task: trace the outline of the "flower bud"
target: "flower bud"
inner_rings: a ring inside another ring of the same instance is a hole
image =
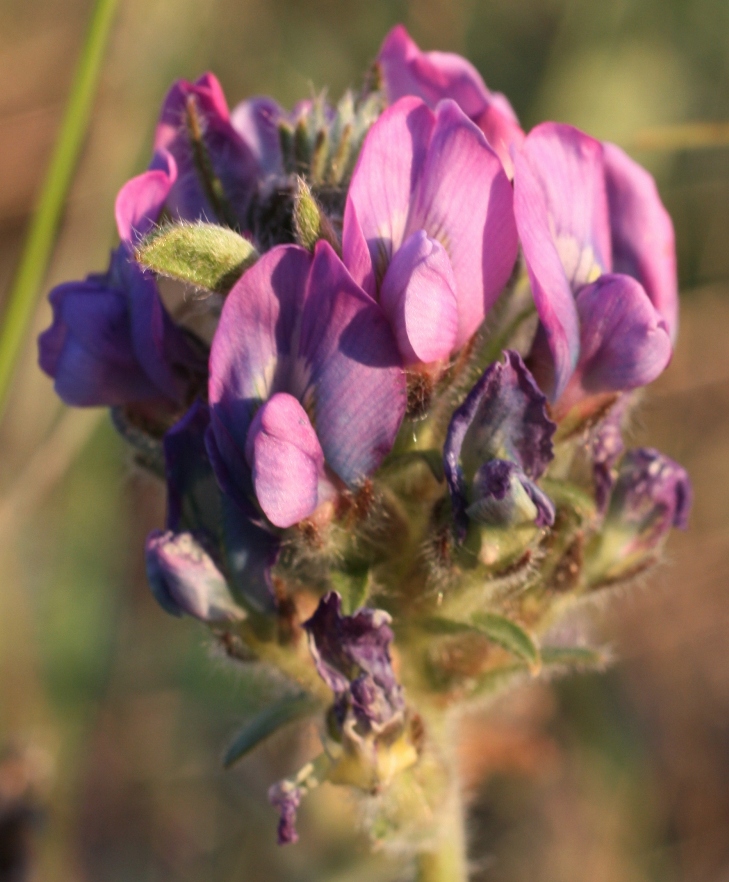
[[[210,556],[191,533],[178,533],[155,531],[147,538],[146,551],[147,576],[153,593],[160,604],[167,612],[179,616],[186,614],[209,623],[215,623],[239,620],[245,617],[245,613],[233,600],[224,577]]]
[[[692,497],[691,483],[687,473],[679,464],[652,448],[638,448],[627,452],[622,460],[594,557],[588,566],[589,580],[593,583],[613,581],[636,572],[656,559],[671,527],[686,528]]]

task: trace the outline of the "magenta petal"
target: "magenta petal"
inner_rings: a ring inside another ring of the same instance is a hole
[[[520,150],[525,139],[525,135],[507,99],[501,93],[492,93],[490,103],[482,113],[474,117],[474,121],[484,134],[489,144],[495,151],[502,163],[505,172],[511,181],[514,176],[513,155]]]
[[[343,261],[354,281],[373,298],[377,295],[373,264],[366,240],[359,222],[355,205],[351,199],[347,199],[345,206],[342,243],[342,255]]]
[[[634,277],[641,283],[652,302],[667,324],[672,342],[675,341],[678,325],[678,289],[674,231],[671,219],[662,203],[652,176],[614,144],[604,144],[606,182],[610,209],[614,270]]]
[[[422,169],[426,150],[435,121],[432,112],[418,98],[404,98],[383,113],[367,134],[350,185],[348,198],[354,205],[361,230],[370,252],[377,278],[381,279],[394,251],[403,243],[413,189]],[[347,224],[352,222],[350,212],[345,214],[344,239],[348,238]]]
[[[513,191],[499,160],[477,127],[472,124],[453,101],[445,101],[438,105],[435,125],[414,197],[406,233],[422,229],[442,243],[448,253],[457,284],[459,324],[455,345],[459,349],[476,331],[508,280],[517,257],[518,241],[513,211]]]
[[[164,203],[177,176],[177,169],[173,157],[164,150],[160,150],[155,156],[153,163],[154,167],[130,180],[120,190],[115,203],[115,214],[118,232],[122,242],[133,243],[145,236],[154,226],[162,210]]]
[[[315,432],[304,409],[294,397],[286,393],[277,393],[261,406],[251,424],[246,444],[246,458],[252,469],[252,475],[256,496],[263,511],[273,525],[284,528],[291,526],[314,512],[318,505],[326,496],[326,480],[324,476],[324,455]],[[320,482],[323,486],[324,493],[319,492]]]
[[[238,281],[227,297],[211,348],[209,390],[212,426],[222,455],[234,473],[239,467],[228,459],[236,448],[242,458],[250,424],[256,408],[275,391],[291,361],[294,326],[300,318],[311,258],[308,252],[295,246],[279,246],[268,251]]]
[[[167,201],[168,210],[182,219],[193,220],[204,219],[246,229],[250,202],[256,191],[260,170],[255,155],[231,124],[229,112],[220,84],[212,74],[206,74],[194,83],[182,80],[173,85],[164,102],[155,138],[155,149],[165,148],[172,154],[177,165],[178,175]],[[217,184],[205,180],[200,166],[204,164],[216,179]]]
[[[523,141],[524,134],[508,101],[502,94],[490,92],[476,68],[463,57],[453,53],[437,52],[422,52],[401,24],[389,31],[382,45],[378,58],[389,101],[393,103],[408,94],[422,98],[432,109],[444,98],[453,99],[468,117],[479,126],[502,162],[509,177],[513,177],[511,154],[512,147],[518,149]]]
[[[381,287],[380,302],[393,327],[405,364],[428,363],[448,358],[454,347],[458,324],[458,312],[456,296],[456,283],[447,253],[443,247],[421,230],[412,234],[396,253],[386,273]]]
[[[535,302],[554,361],[554,388],[547,390],[552,400],[562,393],[576,365],[579,343],[579,329],[573,295],[579,286],[592,281],[611,267],[611,244],[601,144],[571,127],[552,123],[545,123],[535,128],[527,137],[515,160],[514,205],[517,225]]]
[[[576,299],[581,325],[580,359],[575,378],[587,393],[622,391],[636,388],[652,382],[668,364],[672,352],[670,338],[664,321],[655,309],[641,285],[629,276],[616,274],[602,276],[599,280],[581,291]]]
[[[328,464],[346,483],[350,484],[373,472],[392,447],[405,412],[406,400],[405,380],[396,341],[383,311],[351,278],[343,264],[328,243],[319,241],[310,273],[301,325],[296,375],[289,388],[309,409]]]
[[[474,116],[482,112],[489,99],[490,94],[477,70],[468,60],[454,53],[436,52],[422,52],[403,26],[398,24],[385,37],[378,57],[390,104],[407,95],[416,95],[434,107],[442,99],[447,97],[454,99],[468,116]]]

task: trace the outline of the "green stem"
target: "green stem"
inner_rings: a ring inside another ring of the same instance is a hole
[[[35,308],[37,293],[45,275],[52,252],[61,215],[87,130],[117,0],[96,0],[90,23],[58,138],[34,214],[25,246],[10,293],[0,334],[0,421],[6,406],[10,385],[27,329]]]
[[[417,858],[417,882],[467,882],[468,874],[464,810],[459,792],[454,788],[447,808],[443,813],[437,846],[434,850],[421,852]]]

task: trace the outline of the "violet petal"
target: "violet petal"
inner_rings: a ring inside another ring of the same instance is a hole
[[[395,677],[389,652],[393,634],[389,626],[390,618],[384,611],[363,608],[350,616],[341,615],[341,597],[333,590],[322,598],[314,614],[304,625],[309,635],[309,645],[319,674],[338,698],[350,692],[350,688],[354,686],[355,711],[360,722],[366,725],[379,725],[387,722],[404,708],[402,689]]]
[[[621,462],[617,480],[613,489],[606,521],[606,525],[618,525],[622,531],[629,531],[634,534],[633,549],[649,550],[655,548],[667,534],[671,527],[686,528],[692,501],[692,491],[690,479],[685,469],[673,460],[653,448],[639,448],[627,451]]]
[[[405,364],[428,363],[446,359],[454,348],[458,326],[458,308],[456,296],[456,281],[445,249],[420,229],[411,235],[393,257],[383,280],[380,296],[380,302],[391,323]]]
[[[580,357],[575,377],[587,394],[628,390],[649,384],[662,372],[670,360],[672,352],[670,338],[664,321],[653,306],[641,285],[629,276],[609,273],[580,291],[576,301],[581,327]]]
[[[451,100],[443,100],[436,109],[435,122],[422,170],[418,179],[406,228],[406,236],[421,228],[440,242],[448,253],[457,285],[459,325],[454,348],[460,348],[475,333],[511,275],[517,256],[518,240],[513,207],[513,190],[500,162],[480,131]]]
[[[515,160],[514,203],[516,221],[535,302],[554,362],[554,387],[546,390],[553,401],[562,393],[576,365],[579,351],[579,324],[573,296],[579,286],[591,282],[604,272],[609,272],[612,264],[608,205],[605,187],[602,144],[571,127],[552,123],[545,123],[532,130]]]
[[[502,94],[489,92],[478,72],[468,60],[454,53],[438,52],[422,52],[401,24],[391,30],[385,38],[378,56],[378,62],[382,71],[389,102],[393,103],[406,95],[417,95],[433,108],[444,98],[454,99],[468,117],[478,124],[503,163],[507,173],[512,176],[511,149],[520,147],[524,136],[515,114],[508,101]]]
[[[671,219],[662,203],[652,176],[614,144],[604,144],[606,186],[609,201],[614,271],[631,275],[641,283],[654,306],[666,322],[672,342],[675,342],[678,326],[678,288],[674,231]]]
[[[327,464],[348,485],[372,473],[391,449],[405,413],[406,391],[401,359],[393,333],[381,308],[355,284],[341,261],[327,242],[319,241],[310,272],[302,318],[295,370],[288,389],[309,409]]]
[[[287,528],[311,515],[328,493],[334,493],[324,474],[324,455],[316,434],[305,411],[297,399],[286,393],[277,393],[261,406],[251,424],[246,445],[246,457],[252,470],[252,478],[257,499],[266,516],[276,527]]]
[[[479,467],[489,460],[508,460],[516,464],[528,479],[533,481],[539,478],[553,457],[552,438],[557,427],[546,414],[546,398],[537,386],[518,353],[507,349],[504,362],[496,362],[487,369],[452,417],[444,448],[444,469],[450,492],[455,523],[460,536],[464,535],[468,518],[466,510],[471,501],[468,489]]]

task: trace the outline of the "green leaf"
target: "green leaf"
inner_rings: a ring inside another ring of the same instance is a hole
[[[135,256],[142,265],[162,275],[191,284],[197,287],[225,295],[245,271],[257,260],[259,255],[252,243],[229,228],[201,222],[168,225],[150,233],[137,248]]]
[[[471,619],[472,623],[493,642],[520,658],[524,659],[532,668],[538,668],[541,663],[539,650],[532,638],[523,628],[507,617],[492,613],[475,613]]]
[[[527,632],[509,618],[491,613],[478,613],[473,615],[470,622],[462,622],[445,618],[435,617],[424,620],[421,624],[424,630],[434,634],[449,635],[468,633],[479,633],[524,661],[533,669],[539,669],[541,662],[539,649]]]
[[[283,726],[310,715],[318,709],[320,705],[318,701],[306,693],[284,697],[277,702],[265,708],[250,720],[238,734],[226,752],[223,762],[225,769],[230,767]]]
[[[342,596],[342,606],[344,614],[350,615],[363,606],[368,596],[370,587],[369,578],[369,568],[365,567],[351,572],[345,572],[333,570],[330,575],[333,588]]]
[[[560,666],[578,668],[601,668],[610,660],[607,652],[583,647],[543,647],[541,654],[542,660],[545,666],[553,667]]]

